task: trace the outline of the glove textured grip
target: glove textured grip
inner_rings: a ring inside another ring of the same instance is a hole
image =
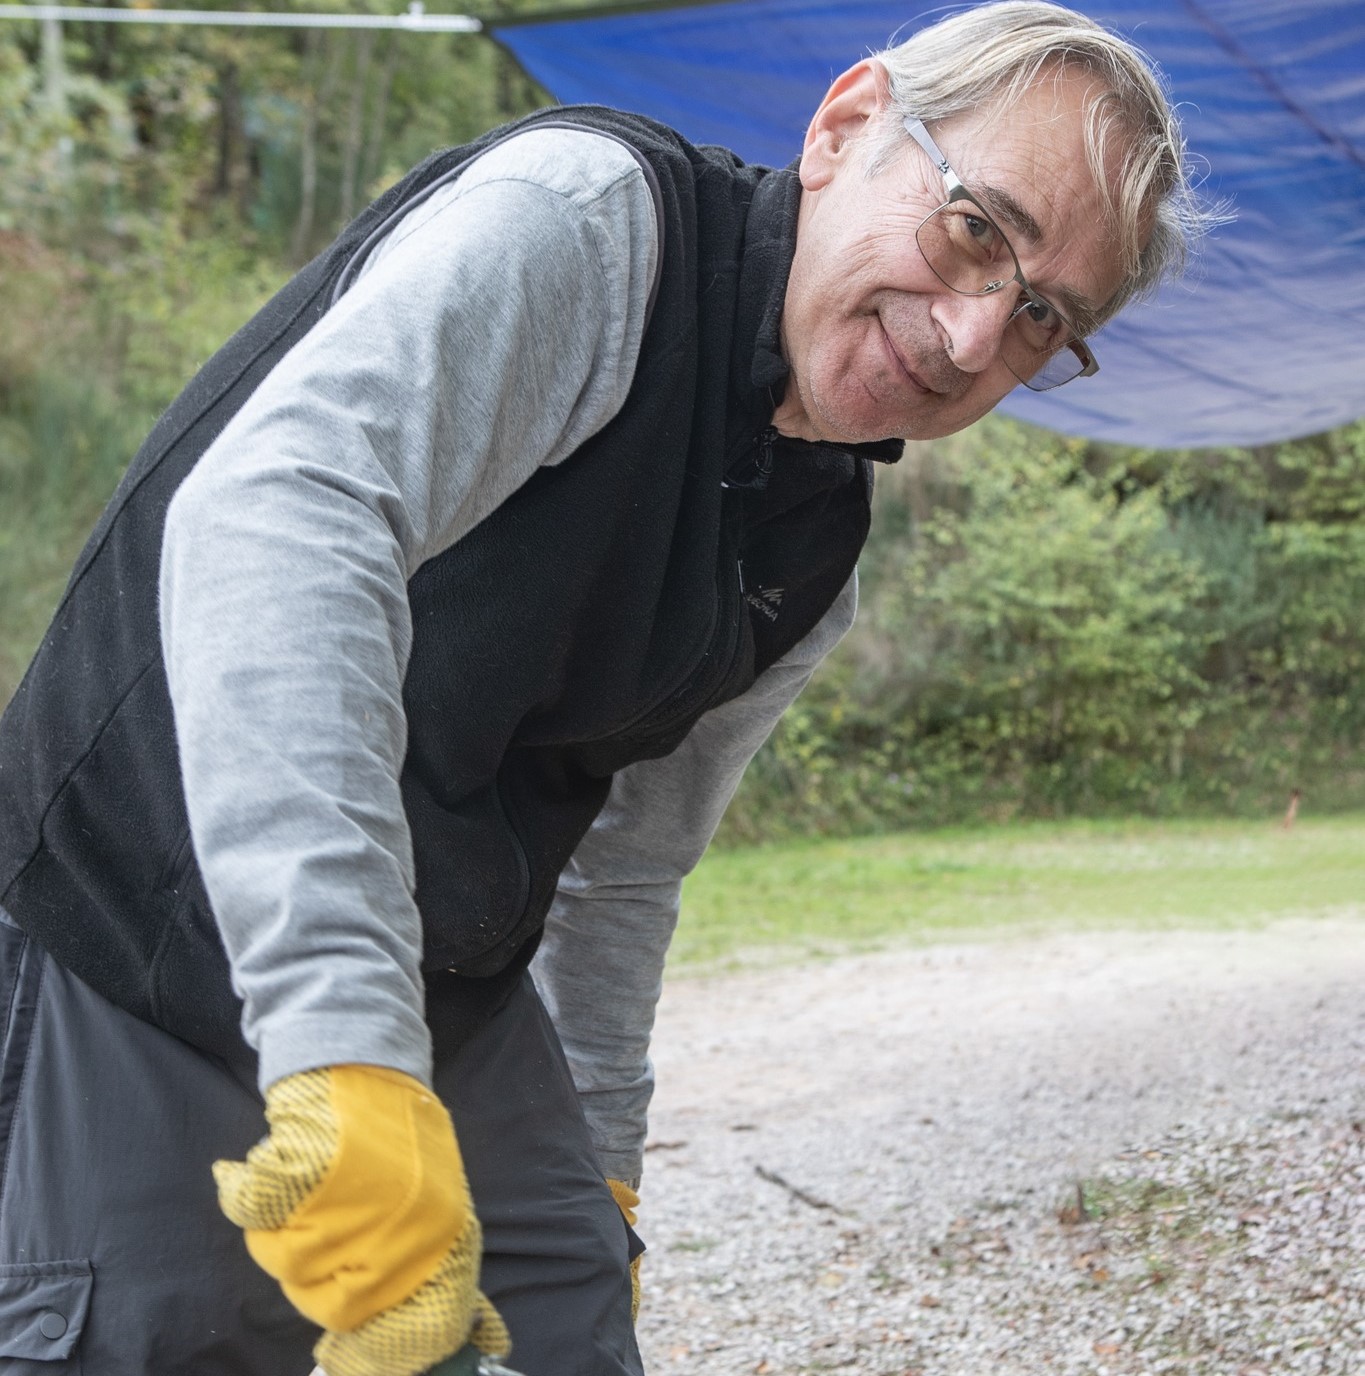
[[[242,1228],[267,1229],[282,1227],[290,1215],[319,1184],[335,1156],[340,1130],[331,1104],[329,1071],[318,1070],[291,1076],[267,1090],[267,1110],[272,1134],[250,1150],[246,1162],[218,1161],[213,1167],[221,1208],[230,1220]]]
[[[328,1376],[416,1376],[427,1371],[468,1341],[490,1356],[505,1356],[512,1345],[505,1325],[487,1298],[473,1288],[480,1261],[480,1233],[477,1223],[448,1255],[435,1275],[403,1304],[385,1311],[350,1333],[326,1333],[313,1350],[316,1358]]]
[[[633,1227],[637,1221],[637,1214],[640,1203],[638,1192],[627,1183],[618,1179],[607,1178],[606,1182],[614,1200],[627,1223]]]
[[[339,1066],[288,1077],[267,1089],[266,1110],[272,1133],[249,1152],[246,1163],[220,1162],[214,1166],[223,1212],[245,1230],[248,1249],[301,1313],[333,1332],[347,1333],[410,1298],[439,1271],[457,1241],[468,1237],[478,1257],[478,1235],[455,1137],[444,1105],[417,1081],[399,1072],[369,1066]]]
[[[637,1221],[640,1199],[637,1191],[629,1184],[618,1179],[607,1178],[606,1182],[614,1200],[626,1223],[633,1228]],[[631,1260],[630,1267],[632,1297],[631,1312],[632,1320],[637,1322],[641,1301],[641,1268],[642,1254]]]

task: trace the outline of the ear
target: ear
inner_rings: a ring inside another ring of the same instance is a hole
[[[806,134],[800,166],[800,176],[804,190],[815,191],[826,185],[840,165],[848,160],[851,146],[864,131],[870,118],[890,101],[889,84],[885,67],[874,59],[865,59],[847,70],[832,84],[812,119]]]

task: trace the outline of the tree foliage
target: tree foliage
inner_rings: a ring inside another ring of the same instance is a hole
[[[1265,451],[1157,453],[1086,444],[994,418],[950,442],[910,447],[902,469],[882,477],[864,573],[860,622],[827,671],[785,720],[755,765],[726,826],[731,839],[1025,814],[1275,810],[1298,787],[1318,806],[1358,805],[1365,795],[1365,711],[1359,693],[1365,637],[1357,610],[1365,597],[1365,424]]]

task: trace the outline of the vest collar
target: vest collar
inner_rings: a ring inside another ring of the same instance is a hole
[[[736,324],[731,365],[731,386],[736,415],[746,416],[746,439],[770,424],[772,414],[786,387],[791,368],[782,353],[780,329],[782,312],[795,249],[801,190],[797,162],[761,177],[756,185],[746,222],[736,310]],[[903,440],[891,439],[840,447],[851,454],[883,463],[894,463],[902,456]],[[784,446],[806,442],[783,439]]]

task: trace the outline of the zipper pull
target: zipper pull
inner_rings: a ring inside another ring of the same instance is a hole
[[[723,488],[761,491],[766,488],[772,471],[774,459],[774,446],[778,432],[771,424],[758,433],[748,451],[729,467],[722,482]]]

